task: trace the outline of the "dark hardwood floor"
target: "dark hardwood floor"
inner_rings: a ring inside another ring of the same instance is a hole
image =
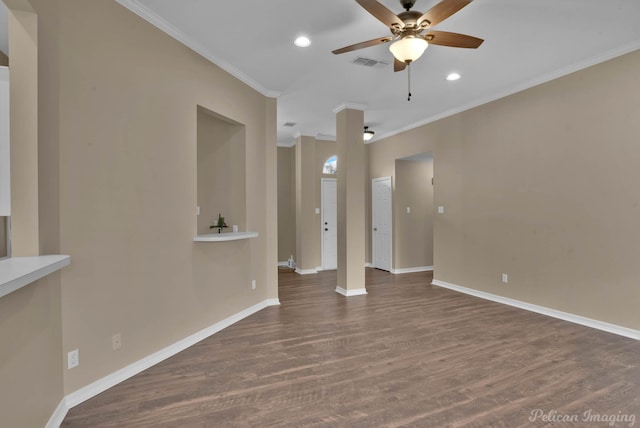
[[[640,376],[640,342],[429,285],[431,273],[395,275],[367,268],[367,295],[347,298],[335,293],[336,271],[303,276],[287,272],[280,272],[280,306],[267,308],[70,410],[62,427],[440,427],[640,427]]]

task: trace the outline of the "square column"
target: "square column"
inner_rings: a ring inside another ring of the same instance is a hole
[[[321,244],[319,236],[319,229],[318,216],[315,212],[317,198],[316,193],[316,146],[314,137],[304,136],[297,136],[295,150],[295,171],[296,177],[295,181],[296,201],[296,273],[305,274],[317,273],[317,268],[320,264],[320,250]]]
[[[335,110],[336,114],[337,138],[337,229],[338,233],[337,244],[337,256],[338,260],[336,292],[348,296],[367,294],[365,286],[365,153],[363,138],[364,114],[362,110],[344,106]]]

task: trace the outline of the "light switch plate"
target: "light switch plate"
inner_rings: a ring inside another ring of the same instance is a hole
[[[439,214],[443,214],[444,212],[444,206],[438,206],[437,211]]]

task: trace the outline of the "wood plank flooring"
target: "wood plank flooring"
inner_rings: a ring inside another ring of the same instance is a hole
[[[347,298],[335,293],[336,271],[304,276],[280,271],[280,306],[265,309],[70,410],[62,427],[511,427],[617,427],[640,426],[640,342],[432,286],[430,272],[395,275],[367,268],[367,295]],[[548,419],[529,420],[538,408]]]

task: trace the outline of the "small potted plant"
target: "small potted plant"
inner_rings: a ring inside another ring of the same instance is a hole
[[[220,212],[216,223],[210,226],[210,229],[214,229],[216,228],[218,229],[218,233],[221,233],[222,229],[228,227],[226,223],[225,222],[225,218],[221,216]]]

